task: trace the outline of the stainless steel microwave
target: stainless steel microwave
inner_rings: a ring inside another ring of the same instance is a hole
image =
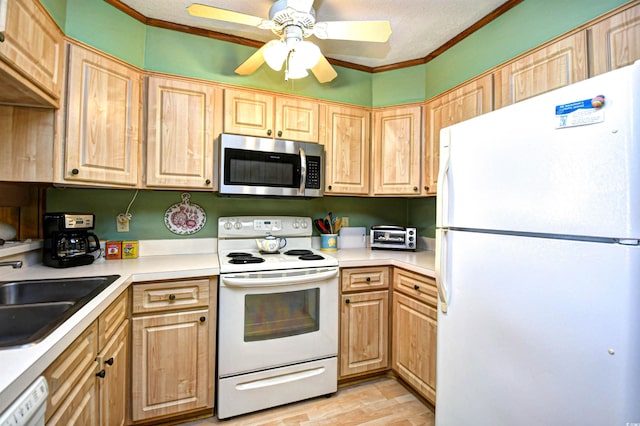
[[[323,195],[324,183],[324,147],[319,144],[227,134],[220,134],[216,146],[219,164],[219,194],[295,197],[319,197]]]

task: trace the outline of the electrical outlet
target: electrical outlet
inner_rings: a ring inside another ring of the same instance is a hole
[[[129,232],[129,219],[125,218],[122,219],[118,217],[116,218],[117,228],[117,232]]]
[[[341,227],[349,227],[349,217],[342,217]]]

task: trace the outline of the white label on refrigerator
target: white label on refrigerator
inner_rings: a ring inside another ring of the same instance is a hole
[[[605,101],[604,96],[600,95],[590,99],[564,104],[556,106],[555,113],[557,121],[556,128],[563,128],[580,126],[603,122],[604,120],[604,112],[603,108]]]

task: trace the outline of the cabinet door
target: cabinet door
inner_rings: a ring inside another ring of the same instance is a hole
[[[39,108],[27,108],[7,106],[0,106],[0,129],[4,129],[3,140],[0,144],[0,181],[33,182],[53,182],[53,146],[54,124],[54,110]]]
[[[373,195],[420,195],[422,128],[422,107],[418,106],[403,107],[374,112],[374,133],[373,166],[372,173],[374,182]]]
[[[97,354],[98,340],[98,324],[94,322],[45,370],[44,375],[47,381],[49,388],[45,418],[48,424],[57,424],[62,425],[77,424],[98,425],[97,386],[95,372],[97,372],[95,360]],[[82,422],[87,419],[87,423]]]
[[[389,368],[388,347],[388,329],[389,325],[388,298],[388,291],[375,291],[342,295],[340,349],[340,377],[344,377]]]
[[[138,180],[139,121],[140,99],[140,74],[136,70],[116,61],[84,48],[72,45],[69,51],[67,113],[66,119],[65,164],[64,180],[117,186],[135,186]]]
[[[600,22],[587,29],[590,36],[589,39],[591,70],[592,77],[633,63],[640,58],[640,4],[627,9]]]
[[[214,155],[215,115],[223,113],[215,108],[217,99],[221,97],[221,89],[211,85],[170,78],[150,77],[148,81],[147,100],[147,136],[146,140],[147,154],[146,186],[173,187],[199,189],[214,189]]]
[[[99,426],[98,391],[95,366],[92,362],[91,368],[79,370],[82,380],[75,385],[68,396],[63,402],[53,416],[47,420],[46,426]]]
[[[273,96],[250,91],[226,89],[224,95],[224,133],[230,133],[261,137],[274,137],[274,132],[273,114],[274,108],[274,100]]]
[[[425,164],[423,194],[428,195],[436,195],[437,182],[439,167],[440,130],[446,127],[483,114],[493,109],[493,78],[490,74],[460,86],[452,91],[426,102],[426,160]]]
[[[326,192],[332,194],[344,194],[367,195],[369,191],[370,145],[370,113],[367,109],[332,105],[327,108],[327,135],[325,143],[326,176],[325,181]]]
[[[0,89],[2,93],[0,97],[7,101],[32,105],[51,106],[58,107],[62,84],[63,75],[63,34],[39,2],[35,0],[8,0],[6,8],[6,27],[3,32],[4,40],[0,45],[0,60],[11,68],[17,70],[17,74],[12,73],[8,68],[1,67]],[[35,87],[35,96],[26,95],[25,89],[21,93],[9,84],[12,79],[22,80],[23,76],[27,76],[27,88],[31,82]],[[15,93],[16,98],[12,100],[10,92]],[[5,72],[13,78],[5,78]]]
[[[437,314],[436,308],[417,301],[398,293],[394,291],[393,298],[393,315],[392,368],[398,375],[406,381],[419,393],[429,401],[435,405],[436,373]]]
[[[319,142],[319,132],[320,106],[317,102],[304,100],[281,97],[276,97],[275,104],[275,137],[282,139],[309,142]]]
[[[583,80],[587,78],[586,37],[586,32],[582,31],[541,48],[521,58],[502,67],[495,72],[496,92],[495,96],[496,108],[500,108],[561,87]]]
[[[104,377],[99,376],[100,422],[100,426],[124,426],[126,423],[127,406],[128,352],[128,337],[129,321],[125,320],[120,326],[118,330],[109,341],[104,348],[97,360],[99,364],[99,369],[104,371]]]
[[[209,355],[214,343],[209,340],[209,309],[195,311],[181,312],[140,317],[133,319],[132,337],[132,419],[135,421],[170,415],[208,406],[208,385],[213,379],[209,371]]]

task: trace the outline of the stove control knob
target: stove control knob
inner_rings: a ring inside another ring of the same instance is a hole
[[[304,229],[307,229],[308,227],[308,223],[306,221],[302,221],[301,223],[301,227]]]
[[[235,222],[234,225],[235,229],[240,230],[242,227],[242,223],[239,221]]]
[[[292,226],[294,229],[298,229],[300,227],[300,223],[298,221],[294,221],[292,224]]]
[[[232,226],[233,226],[231,222],[225,222],[224,224],[224,228],[227,230],[231,230]]]

